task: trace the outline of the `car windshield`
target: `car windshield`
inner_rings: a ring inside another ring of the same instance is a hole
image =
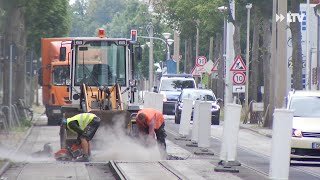
[[[303,96],[301,97],[292,97],[292,98],[289,109],[295,110],[294,111],[294,116],[297,117],[320,117],[320,97],[314,96]]]
[[[90,85],[94,85],[98,86],[103,85],[113,85],[117,83],[122,86],[125,86],[126,79],[125,74],[126,70],[125,65],[126,60],[125,55],[125,46],[119,46],[112,41],[88,41],[83,45],[79,46],[76,50],[76,61],[75,76],[76,78],[75,85],[80,85],[83,83]]]
[[[169,79],[163,79],[161,83],[160,91],[180,91],[185,88],[195,88],[195,84],[193,80],[181,80],[173,79],[167,78]]]
[[[204,101],[206,100],[207,101],[216,101],[216,99],[213,93],[205,91],[186,91],[188,92],[183,92],[182,97],[180,98],[184,99],[188,99]]]

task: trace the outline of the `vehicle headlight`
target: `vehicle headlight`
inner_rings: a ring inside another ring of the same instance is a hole
[[[217,105],[212,105],[211,111],[212,110],[218,110],[220,107]]]
[[[161,92],[159,93],[163,95],[163,102],[166,102],[167,100],[166,94],[163,92]]]
[[[179,110],[183,110],[182,109],[183,104],[181,102],[178,106]]]
[[[301,138],[302,136],[302,131],[298,129],[292,129],[292,137],[297,137]]]

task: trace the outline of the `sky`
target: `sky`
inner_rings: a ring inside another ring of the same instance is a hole
[[[70,4],[74,4],[75,0],[69,0],[69,4],[72,5]]]

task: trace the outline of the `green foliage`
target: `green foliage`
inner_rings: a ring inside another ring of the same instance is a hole
[[[105,28],[107,24],[108,24],[115,18],[116,14],[121,13],[125,10],[126,5],[125,4],[126,0],[76,0],[74,4],[71,6],[72,20],[72,29],[69,35],[74,37],[85,36],[96,36],[97,29],[103,27]],[[108,28],[107,30],[107,36],[111,36]]]
[[[27,31],[27,43],[29,47],[34,47],[39,53],[40,49],[40,39],[44,37],[57,37],[66,36],[69,31],[70,27],[70,17],[68,11],[69,5],[67,0],[52,0],[48,1],[36,0],[30,0],[26,5],[26,10],[25,14]]]
[[[223,29],[223,14],[219,12],[218,7],[224,5],[223,0],[199,0],[195,1],[191,0],[166,0],[156,6],[156,10],[159,12],[163,19],[166,19],[168,25],[173,29],[179,29],[181,32],[180,36],[181,38],[181,42],[184,42],[184,40],[191,39],[193,40],[193,46],[195,46],[196,29],[197,25],[198,25],[200,33],[200,40],[199,55],[208,55],[209,49],[209,38],[216,35],[216,33],[222,33]],[[181,55],[184,51],[184,48],[181,48]],[[199,24],[197,24],[198,20]]]

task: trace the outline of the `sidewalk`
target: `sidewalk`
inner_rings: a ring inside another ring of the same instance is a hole
[[[40,107],[34,107],[33,109],[34,113],[32,123],[31,121],[31,126],[17,127],[12,130],[8,132],[4,132],[0,131],[0,177],[4,170],[6,170],[6,165],[7,167],[10,163],[7,159],[8,156],[13,153],[17,151],[22,145],[25,139],[26,139],[30,132],[33,126],[34,121],[39,118],[44,111],[43,107],[39,106]]]
[[[246,124],[240,123],[240,128],[245,129],[247,129],[259,134],[272,138],[272,129],[263,127],[259,126],[261,125],[255,124]]]

